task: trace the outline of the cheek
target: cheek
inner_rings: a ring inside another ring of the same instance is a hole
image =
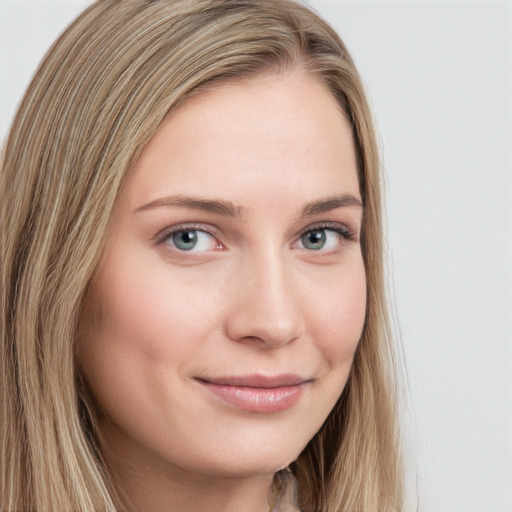
[[[364,265],[362,260],[342,271],[339,279],[334,279],[325,285],[314,304],[310,318],[311,331],[316,345],[331,368],[340,367],[344,373],[348,372],[364,326],[366,310],[366,283]]]
[[[107,261],[91,291],[96,308],[88,308],[85,321],[90,325],[77,342],[77,359],[81,370],[101,410],[116,418],[124,417],[125,413],[150,416],[154,402],[158,402],[161,392],[159,382],[163,379],[170,384],[176,385],[180,374],[197,351],[205,330],[205,325],[194,320],[198,312],[198,300],[193,300],[192,293],[186,293],[189,288],[163,276],[159,267],[152,265],[150,269],[127,259],[125,255],[114,265]],[[176,287],[185,291],[178,293]]]
[[[185,280],[179,272],[173,273],[169,271],[168,265],[152,265],[146,268],[125,261],[123,266],[109,265],[95,293],[99,298],[99,314],[97,318],[97,337],[120,350],[128,351],[128,355],[157,363],[171,359],[176,363],[192,354],[196,346],[200,344],[213,319],[216,291],[191,280]]]

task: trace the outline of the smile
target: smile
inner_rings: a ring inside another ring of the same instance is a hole
[[[212,379],[195,379],[205,388],[228,404],[237,408],[251,412],[269,414],[284,411],[294,406],[300,399],[303,393],[305,385],[310,381],[291,375],[283,375],[275,377],[266,377],[258,375],[239,377],[228,377]]]

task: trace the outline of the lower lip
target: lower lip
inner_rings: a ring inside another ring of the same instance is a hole
[[[240,386],[218,385],[203,381],[201,384],[205,386],[208,390],[219,397],[225,402],[237,408],[252,412],[263,413],[269,414],[284,411],[292,407],[299,401],[303,391],[303,384],[271,388],[259,388]]]

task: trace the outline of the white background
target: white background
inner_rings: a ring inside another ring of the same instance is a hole
[[[312,0],[308,2],[336,27],[355,59],[368,90],[381,138],[388,186],[388,234],[398,316],[407,365],[411,411],[405,421],[409,450],[409,480],[418,483],[418,507],[421,512],[512,512],[512,73],[512,5],[511,1],[418,0],[342,1]],[[54,1],[0,0],[0,138],[4,137],[16,106],[40,58],[58,33],[88,2],[81,0]]]

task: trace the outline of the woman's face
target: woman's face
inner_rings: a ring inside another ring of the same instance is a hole
[[[115,208],[104,257],[84,315],[88,334],[78,342],[78,363],[100,410],[99,424],[109,446],[135,465],[226,476],[274,473],[294,460],[322,425],[344,388],[364,323],[366,294],[365,273],[359,240],[362,212],[351,129],[328,90],[312,78],[296,72],[222,86],[185,103],[167,117],[130,172]]]

